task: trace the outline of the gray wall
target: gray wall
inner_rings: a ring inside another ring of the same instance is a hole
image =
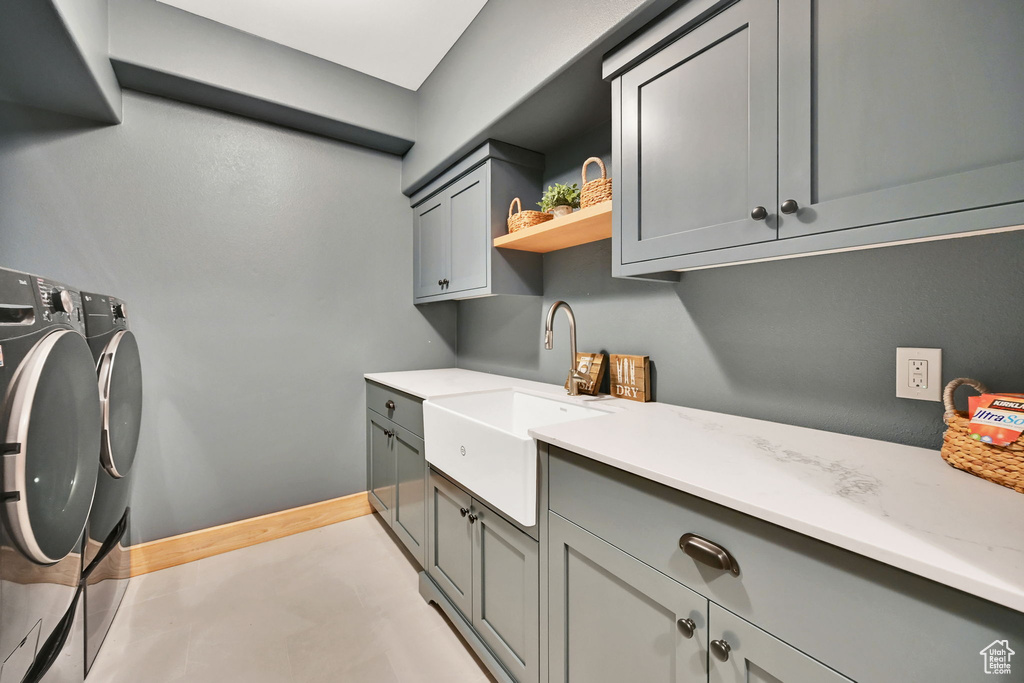
[[[417,92],[417,142],[403,160],[403,191],[411,195],[441,170],[483,142],[492,132],[503,141],[522,143],[501,134],[526,124],[542,135],[550,119],[588,117],[588,111],[575,111],[590,106],[592,88],[583,86],[584,100],[577,99],[573,84],[564,85],[563,94],[573,98],[574,106],[564,106],[567,99],[541,98],[540,102],[555,102],[557,106],[545,108],[531,107],[527,116],[520,117],[518,126],[502,119],[579,60],[589,56],[594,65],[592,87],[607,92],[607,86],[601,82],[595,58],[672,4],[672,0],[489,0]]]
[[[416,96],[413,91],[153,0],[110,0],[110,56],[122,86],[243,115],[398,154],[408,151],[416,133]]]
[[[136,541],[157,538],[365,490],[364,403],[362,372],[455,365],[455,305],[412,306],[411,212],[400,190],[400,158],[241,118],[126,91],[122,126],[96,128],[76,119],[0,104],[0,266],[44,274],[80,287],[123,297],[129,302],[145,365],[145,407],[135,489]]]
[[[614,279],[610,275],[610,240],[552,253],[544,256],[545,297],[500,297],[459,302],[458,331],[459,366],[549,382],[564,382],[568,341],[564,316],[559,314],[553,351],[542,350],[543,317],[552,300],[566,299],[577,314],[579,350],[650,355],[654,368],[657,401],[929,447],[939,447],[942,429],[940,404],[895,398],[895,346],[942,347],[944,381],[960,376],[976,377],[998,391],[1024,391],[1024,320],[1012,297],[1024,288],[1024,231],[716,269],[683,274],[680,284],[648,283]],[[579,165],[598,151],[609,158],[610,129],[604,125],[548,153],[546,182],[578,182]]]

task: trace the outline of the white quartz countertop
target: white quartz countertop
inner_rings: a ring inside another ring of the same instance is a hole
[[[658,403],[641,403],[610,399],[621,410],[605,416],[544,427],[529,432],[536,438],[626,471],[997,603],[1024,612],[1024,495],[953,469],[940,458],[938,451]],[[557,394],[565,392],[560,386],[458,369],[366,374],[366,378],[425,399],[464,392],[511,388]]]

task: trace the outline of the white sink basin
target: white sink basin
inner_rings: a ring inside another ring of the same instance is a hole
[[[612,411],[585,404],[583,398],[557,398],[517,390],[507,389],[456,395],[426,400],[423,405],[425,457],[428,462],[501,511],[525,526],[533,526],[537,520],[537,497],[538,493],[536,441],[528,435],[528,430],[536,427],[605,415]]]

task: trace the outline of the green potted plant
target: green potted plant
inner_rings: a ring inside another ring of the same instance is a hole
[[[557,183],[548,187],[538,204],[542,211],[552,213],[556,218],[571,213],[574,208],[580,208],[580,191],[576,182],[571,185]]]

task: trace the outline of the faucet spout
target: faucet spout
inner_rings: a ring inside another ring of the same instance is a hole
[[[579,396],[579,386],[591,378],[577,370],[576,359],[577,352],[575,316],[569,304],[564,301],[560,300],[553,303],[547,314],[545,328],[545,349],[549,350],[553,349],[553,326],[555,314],[559,308],[564,308],[569,322],[570,348],[570,363],[568,395]]]

